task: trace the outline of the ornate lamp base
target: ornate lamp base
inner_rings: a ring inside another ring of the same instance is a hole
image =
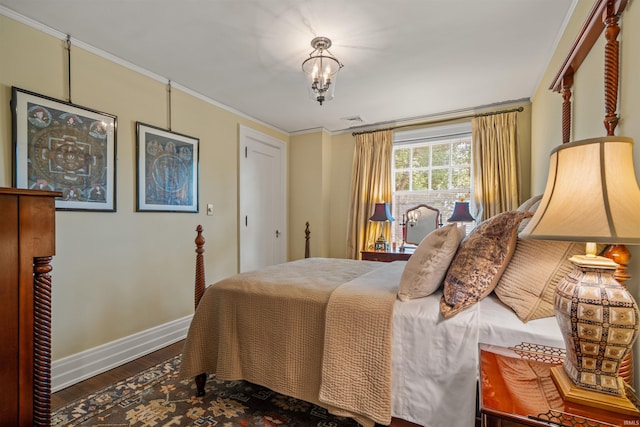
[[[573,382],[565,372],[562,366],[556,366],[551,368],[551,376],[561,395],[564,400],[588,406],[633,416],[640,416],[640,411],[625,395],[619,396],[586,389],[575,386]],[[624,391],[624,380],[619,377],[618,380],[620,386]]]
[[[552,376],[565,399],[590,406],[605,407],[609,410],[637,415],[639,410],[627,399],[624,380],[618,376],[622,361],[631,348],[639,332],[640,314],[636,303],[631,294],[614,279],[613,274],[617,265],[608,258],[589,256],[575,256],[570,259],[574,265],[574,270],[557,285],[554,303],[556,317],[565,342],[567,355],[561,368],[556,369]]]
[[[386,240],[383,234],[381,232],[381,234],[376,241],[374,247],[375,250],[386,250],[388,249],[388,245]]]

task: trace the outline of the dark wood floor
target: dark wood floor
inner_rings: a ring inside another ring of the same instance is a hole
[[[65,405],[112,384],[132,376],[139,372],[171,358],[182,351],[184,341],[180,341],[176,343],[145,356],[81,382],[52,394],[51,403],[52,410],[55,410]],[[421,427],[416,424],[394,418],[390,427]]]
[[[176,343],[106,372],[76,384],[52,394],[51,401],[52,410],[55,410],[75,400],[97,391],[113,383],[123,380],[159,363],[163,362],[180,353],[182,349],[184,341],[180,341]]]

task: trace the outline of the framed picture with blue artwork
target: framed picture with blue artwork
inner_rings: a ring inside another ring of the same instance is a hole
[[[137,181],[137,211],[180,212],[197,213],[199,209],[199,172],[198,168],[199,152],[199,139],[142,123],[136,121]]]
[[[13,163],[14,167],[13,186],[19,188],[59,191],[64,195],[56,199],[55,204],[57,210],[83,210],[116,212],[116,146],[117,120],[116,116],[31,92],[13,86],[11,104],[13,119]]]

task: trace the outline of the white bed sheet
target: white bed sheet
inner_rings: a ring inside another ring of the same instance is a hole
[[[392,416],[428,427],[473,427],[475,423],[478,368],[478,343],[484,343],[509,347],[525,342],[564,348],[564,343],[554,317],[524,323],[493,294],[449,319],[442,318],[439,313],[439,302],[442,295],[442,289],[428,297],[404,302],[397,301],[394,308],[392,356]]]

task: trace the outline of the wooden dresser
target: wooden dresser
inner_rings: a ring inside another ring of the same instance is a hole
[[[51,300],[51,260],[55,252],[55,197],[60,197],[61,193],[46,191],[0,188],[0,386],[0,420],[2,425],[23,426],[41,426],[50,424]]]

